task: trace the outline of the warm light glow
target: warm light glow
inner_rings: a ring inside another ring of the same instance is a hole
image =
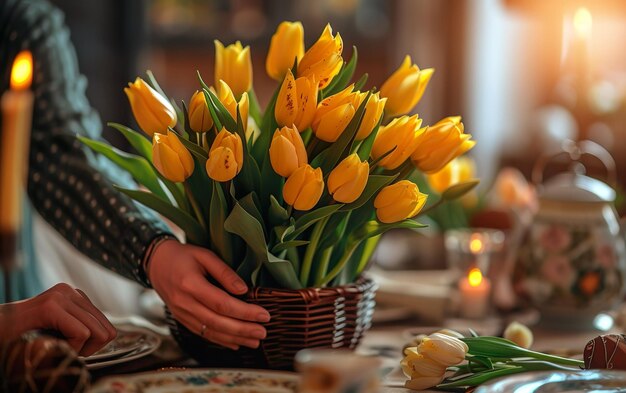
[[[469,245],[469,250],[470,248],[471,253],[476,254],[480,253],[483,249],[483,243],[480,235],[475,234],[471,236],[471,237]]]
[[[483,280],[483,276],[481,271],[477,268],[472,268],[474,269],[471,269],[468,275],[468,281],[470,286],[473,287],[478,287],[481,283]]]
[[[15,58],[12,69],[11,76],[10,86],[12,90],[21,90],[28,89],[32,82],[33,59],[30,51],[22,51]]]
[[[573,21],[574,23],[574,28],[576,32],[579,36],[585,37],[589,37],[591,33],[592,25],[592,16],[589,10],[585,7],[581,7],[575,12]]]

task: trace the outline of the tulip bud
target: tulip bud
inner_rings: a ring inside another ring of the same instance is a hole
[[[219,40],[214,40],[216,52],[214,82],[222,80],[228,84],[236,97],[240,97],[245,92],[249,91],[252,86],[252,66],[249,46],[243,47],[239,41],[224,48],[223,44]]]
[[[422,209],[427,199],[427,195],[419,192],[417,185],[407,180],[402,180],[394,184],[385,187],[379,192],[374,201],[374,206],[376,209],[376,213],[378,220],[384,223],[392,223],[413,217]]]
[[[412,110],[417,104],[423,95],[434,70],[433,68],[421,70],[416,65],[412,63],[410,56],[407,55],[402,64],[383,84],[380,91],[382,97],[388,98],[385,109],[388,116],[397,116],[405,114]]]
[[[237,106],[239,106],[240,115],[242,119],[244,129],[247,132],[249,111],[249,101],[247,92],[243,92],[238,103],[236,100],[232,90],[226,82],[221,79],[218,84],[217,93],[218,99],[224,106],[235,121],[237,120]]]
[[[470,140],[471,134],[464,134],[464,127],[460,117],[448,117],[431,126],[419,136],[417,147],[411,155],[411,158],[415,166],[423,172],[428,174],[436,172],[440,170],[453,159],[463,154],[469,150],[475,145],[475,141]]]
[[[335,142],[343,132],[352,119],[363,98],[358,91],[352,92],[354,85],[351,85],[342,91],[326,98],[318,105],[311,126],[317,138],[327,142]]]
[[[209,111],[204,93],[200,91],[196,91],[193,95],[190,101],[188,110],[189,124],[190,129],[195,132],[201,133],[209,131],[213,125],[213,120]]]
[[[129,84],[124,90],[129,100],[133,114],[139,126],[147,135],[151,136],[155,133],[165,134],[168,128],[176,126],[177,120],[177,116],[173,107],[168,100],[148,85],[145,81],[138,77],[134,82]]]
[[[293,67],[295,60],[300,61],[304,53],[304,33],[302,24],[299,22],[291,22],[283,21],[278,27],[271,39],[270,45],[266,61],[266,70],[268,74],[272,79],[282,81],[287,71]]]
[[[450,187],[456,184],[464,182],[473,178],[474,176],[474,163],[469,157],[458,157],[451,161],[439,171],[431,174],[427,174],[426,178],[429,184],[430,188],[441,194]]]
[[[210,178],[219,182],[223,182],[231,180],[241,171],[243,164],[243,148],[242,141],[239,135],[231,133],[224,129],[217,135],[210,149],[208,159],[206,165],[206,169],[207,173]]]
[[[348,156],[335,168],[330,173],[327,183],[329,192],[337,202],[346,203],[351,203],[358,199],[364,190],[367,183],[369,172],[369,165],[367,161],[361,161],[357,153]]]
[[[290,177],[296,169],[307,164],[307,153],[301,136],[296,128],[283,127],[282,129],[277,129],[273,136],[269,151],[271,164],[274,171],[283,177]]]
[[[342,57],[343,43],[342,38],[338,32],[333,38],[331,24],[327,24],[323,32],[316,43],[308,49],[298,64],[298,75],[305,77],[315,77],[319,84],[319,89],[325,88],[339,72],[342,66],[343,61]]]
[[[291,70],[287,70],[287,73],[283,82],[277,98],[275,109],[275,117],[278,124],[282,127],[286,126],[290,127],[294,126],[302,132],[310,126],[316,111],[318,90],[316,80],[314,76],[310,78],[305,77],[301,77],[295,80]]]
[[[363,117],[355,138],[357,141],[365,139],[369,136],[380,119],[383,113],[386,104],[387,98],[379,98],[379,92],[376,93],[371,95],[366,105]],[[360,103],[364,99],[363,95],[368,93],[361,93],[362,97],[361,96]]]
[[[402,371],[409,380],[405,382],[405,387],[417,390],[424,390],[441,383],[445,375],[447,367],[419,353],[415,347],[405,349],[405,356],[401,362]]]
[[[163,177],[174,182],[183,182],[193,173],[194,167],[194,161],[189,151],[184,146],[173,132],[168,130],[166,134],[155,133],[153,136],[153,145],[152,149],[153,157],[153,163],[155,167]]]
[[[309,164],[297,168],[286,181],[283,188],[283,195],[285,202],[292,206],[297,210],[304,211],[312,209],[320,199],[324,189],[323,175],[320,168],[313,169]]]
[[[533,334],[531,330],[526,326],[516,321],[514,321],[508,325],[504,332],[503,337],[504,338],[511,341],[517,345],[521,347],[526,349],[530,348],[533,342]]]
[[[372,158],[378,159],[389,151],[394,150],[380,161],[379,165],[386,169],[395,169],[405,162],[414,151],[418,145],[419,141],[419,136],[424,132],[424,128],[420,128],[422,121],[417,115],[412,116],[404,116],[393,120],[387,125],[380,128],[373,144],[371,154]]]
[[[469,348],[466,343],[455,337],[438,333],[434,333],[423,340],[417,348],[417,351],[425,357],[427,357],[445,367],[459,364],[464,360]]]

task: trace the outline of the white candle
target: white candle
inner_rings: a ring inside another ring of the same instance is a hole
[[[9,234],[16,234],[21,227],[21,206],[28,161],[28,156],[34,97],[30,89],[32,78],[32,54],[27,51],[22,51],[15,58],[12,69],[10,90],[3,94],[0,101],[0,106],[2,113],[2,138],[0,145],[0,233]]]
[[[460,315],[465,318],[479,319],[484,317],[488,314],[489,308],[489,302],[491,290],[491,284],[489,279],[483,276],[479,268],[472,268],[466,277],[462,278],[459,282],[459,288],[461,297],[460,308]]]

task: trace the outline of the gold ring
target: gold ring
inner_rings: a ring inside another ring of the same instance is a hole
[[[204,337],[205,332],[206,332],[207,327],[204,323],[201,327],[200,336],[203,337]]]

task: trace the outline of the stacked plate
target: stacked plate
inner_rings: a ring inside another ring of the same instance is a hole
[[[148,330],[139,328],[118,328],[118,336],[99,351],[92,355],[87,357],[82,357],[86,364],[88,369],[97,369],[112,366],[134,360],[148,355],[156,350],[161,345],[161,338],[156,334]]]

